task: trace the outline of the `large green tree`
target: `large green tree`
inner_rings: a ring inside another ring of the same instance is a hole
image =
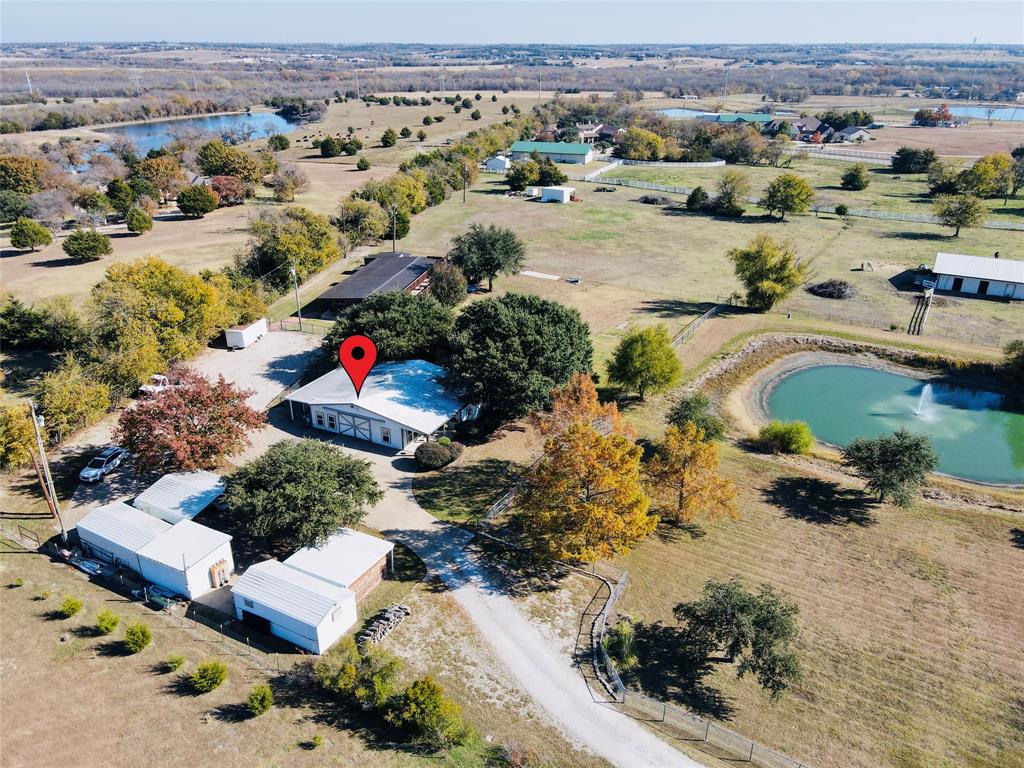
[[[745,248],[733,248],[726,255],[734,264],[736,275],[745,287],[748,306],[762,312],[767,311],[804,281],[809,273],[809,265],[796,256],[792,242],[779,243],[767,234],[758,234]]]
[[[228,508],[248,533],[290,548],[299,548],[320,545],[343,528],[357,525],[366,514],[366,507],[378,503],[383,495],[371,471],[369,462],[352,458],[330,443],[309,439],[281,441],[275,444],[263,455],[244,465],[228,478],[224,499]]]
[[[630,330],[619,342],[608,365],[609,381],[632,391],[637,391],[642,401],[648,392],[655,393],[665,392],[677,384],[681,375],[681,365],[673,347],[667,329],[663,324]]]
[[[449,362],[449,372],[452,383],[461,391],[466,402],[481,404],[483,420],[493,423],[519,417],[549,404],[552,390],[568,382],[574,373],[591,371],[593,353],[588,327],[577,310],[533,295],[508,294],[499,298],[490,298],[470,304],[456,319]]]
[[[200,218],[216,209],[219,202],[218,195],[205,185],[199,184],[183,188],[178,194],[176,201],[179,210],[186,216]]]
[[[265,211],[250,221],[251,238],[249,251],[240,261],[241,270],[251,278],[260,280],[273,290],[283,291],[292,284],[290,269],[294,267],[299,283],[341,258],[342,253],[336,232],[326,217],[301,207],[289,207],[282,211]]]
[[[325,358],[336,363],[339,346],[344,339],[353,334],[365,335],[373,340],[377,348],[379,361],[412,359],[416,358],[437,361],[447,348],[447,340],[453,328],[454,316],[452,309],[443,305],[430,295],[415,295],[398,291],[373,293],[365,299],[344,309],[340,314],[323,344]]]
[[[62,248],[69,257],[81,261],[97,261],[103,256],[112,253],[111,240],[109,236],[92,229],[77,229],[63,239]]]
[[[487,278],[489,291],[493,289],[493,278],[499,274],[515,274],[522,268],[525,257],[525,245],[513,230],[492,225],[472,224],[467,232],[455,237],[448,256],[452,263],[461,269],[468,280],[475,282]]]
[[[932,206],[934,214],[942,225],[955,229],[954,237],[958,237],[962,228],[977,228],[983,224],[987,216],[988,210],[982,201],[970,194],[960,194],[956,195],[939,195]]]
[[[464,301],[467,295],[467,281],[460,268],[448,261],[441,261],[436,263],[431,271],[429,287],[430,294],[439,301],[443,306],[456,307]]]
[[[763,584],[758,593],[752,593],[743,588],[738,579],[734,578],[727,581],[711,580],[705,584],[701,599],[678,604],[673,611],[678,620],[686,622],[687,639],[706,656],[722,651],[730,664],[738,658],[737,676],[742,677],[748,673],[754,674],[759,683],[776,700],[787,687],[801,678],[799,661],[792,645],[798,633],[797,618],[800,608],[785,596],[777,593],[771,585]]]
[[[56,444],[66,436],[99,420],[110,406],[109,391],[106,385],[91,378],[85,369],[72,355],[68,354],[62,364],[55,370],[43,375],[37,388],[37,394],[50,439]]]
[[[774,179],[765,189],[758,203],[760,207],[766,209],[771,216],[776,211],[780,213],[780,220],[784,221],[786,213],[798,213],[808,211],[814,199],[815,192],[808,182],[798,175],[790,173],[784,173]]]
[[[29,249],[35,252],[39,247],[49,245],[52,241],[52,235],[46,227],[28,218],[19,218],[12,226],[9,233],[11,246],[17,249]]]
[[[892,435],[875,438],[857,438],[843,450],[843,463],[863,478],[868,489],[878,494],[879,501],[891,500],[895,506],[906,507],[911,505],[919,488],[924,484],[927,474],[937,468],[938,460],[927,435],[915,435],[900,427]]]

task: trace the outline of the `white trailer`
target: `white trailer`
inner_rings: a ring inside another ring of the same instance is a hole
[[[226,344],[229,349],[243,349],[255,343],[267,333],[267,321],[264,317],[247,326],[238,326],[224,330]]]
[[[542,188],[541,202],[546,202],[569,203],[572,197],[575,193],[575,188],[566,186],[551,186]]]

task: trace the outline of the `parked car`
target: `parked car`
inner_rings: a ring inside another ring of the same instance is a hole
[[[151,380],[149,384],[144,385],[139,388],[139,394],[142,396],[153,396],[176,386],[180,386],[179,382],[173,381],[167,376],[160,374],[155,374],[151,376]]]
[[[79,479],[86,482],[98,482],[120,465],[126,456],[126,450],[118,446],[110,446],[99,453],[80,471]]]

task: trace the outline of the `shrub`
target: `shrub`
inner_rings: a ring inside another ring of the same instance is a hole
[[[765,448],[774,453],[797,454],[805,454],[809,452],[813,442],[814,438],[808,423],[801,421],[786,422],[774,420],[760,429],[759,436],[760,441]]]
[[[666,196],[650,195],[643,195],[636,199],[640,204],[667,206],[672,206],[676,204],[676,201]]]
[[[836,215],[842,217],[848,215],[849,209],[847,205],[843,204],[836,205],[834,210]]]
[[[463,721],[459,705],[444,695],[441,686],[428,676],[413,682],[399,697],[389,719],[397,725],[411,728],[415,733],[417,742],[433,749],[442,749],[463,743],[468,735],[468,730]]]
[[[83,602],[76,598],[69,596],[63,600],[58,612],[65,618],[71,618],[79,613],[83,607]]]
[[[422,468],[430,470],[440,469],[455,460],[461,454],[463,447],[460,443],[452,442],[446,445],[439,442],[426,442],[418,446],[415,452],[415,459]]]
[[[215,192],[203,185],[195,185],[183,188],[177,197],[177,204],[180,211],[185,215],[200,218],[217,208],[219,199]]]
[[[279,134],[273,134],[268,139],[268,146],[274,151],[279,151],[288,149],[290,145],[290,141],[286,136]]]
[[[12,247],[18,249],[28,249],[35,251],[41,246],[49,245],[52,241],[52,235],[46,227],[30,219],[22,217],[17,219],[10,229],[10,242]]]
[[[89,229],[78,229],[67,236],[62,243],[62,249],[71,258],[83,261],[93,261],[98,260],[103,256],[112,253],[111,239],[105,234]]]
[[[615,666],[621,671],[626,672],[636,667],[639,663],[639,659],[636,654],[635,643],[635,626],[632,620],[625,618],[608,628],[602,642],[604,649],[615,662]]]
[[[17,577],[8,585],[12,588],[18,588],[24,585],[24,581],[21,577]]]
[[[438,438],[437,442],[438,444],[446,447],[451,445],[451,439],[446,436],[441,436],[443,437]]]
[[[191,685],[194,691],[201,694],[211,692],[224,683],[227,678],[228,672],[226,665],[218,661],[206,661],[199,665],[189,679]]]
[[[367,171],[370,167],[370,161],[364,156],[360,157],[356,164],[357,170],[362,171]]]
[[[311,743],[313,749],[321,747],[323,743],[323,737],[319,734],[315,734],[312,738],[310,743]]]
[[[258,684],[252,688],[246,700],[246,707],[250,714],[255,717],[264,714],[273,706],[274,700],[273,694],[271,688],[265,684]]]
[[[174,672],[181,668],[186,662],[186,657],[181,654],[173,654],[167,658],[163,665],[163,669],[168,673]]]
[[[141,209],[133,206],[126,214],[126,226],[129,231],[136,234],[141,234],[153,228],[153,220],[151,216]]]
[[[98,634],[103,635],[109,635],[117,628],[120,622],[120,617],[108,609],[104,609],[97,616],[95,628]]]
[[[139,653],[147,647],[152,641],[152,633],[148,625],[143,622],[134,622],[127,625],[125,631],[124,644],[128,651],[133,654]]]
[[[703,392],[695,392],[688,395],[681,396],[670,409],[666,418],[668,424],[682,429],[687,422],[691,422],[704,432],[705,440],[720,440],[724,435],[725,427],[724,423],[715,413],[709,398]]]
[[[870,181],[866,165],[861,162],[851,166],[842,174],[841,181],[841,185],[843,189],[855,191],[866,189]]]
[[[43,590],[35,595],[34,598],[37,601],[44,601],[50,599],[51,593],[47,590]]]
[[[705,209],[709,203],[709,196],[702,186],[697,186],[688,196],[686,202],[686,208],[691,211],[699,211]]]
[[[853,285],[847,281],[836,279],[830,279],[825,281],[813,284],[808,286],[807,291],[816,296],[833,299],[845,299],[853,297],[856,291]]]

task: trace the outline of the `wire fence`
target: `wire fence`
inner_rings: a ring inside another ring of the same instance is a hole
[[[271,328],[281,331],[285,331],[309,333],[324,336],[329,333],[334,324],[331,322],[318,319],[301,319],[289,317],[271,324]]]
[[[591,634],[593,644],[592,655],[595,671],[609,693],[620,706],[620,711],[674,737],[691,742],[701,742],[701,748],[730,761],[741,761],[765,768],[810,768],[807,764],[773,750],[706,719],[682,707],[659,700],[628,688],[623,682],[613,660],[607,652],[604,641],[609,619],[613,614],[613,610],[627,583],[628,573],[623,571],[618,581],[611,589],[606,603],[595,619]]]
[[[701,315],[693,320],[673,336],[671,340],[674,346],[679,346],[687,340],[709,319],[717,315],[722,310],[722,305],[717,303]]]
[[[860,162],[869,164],[890,165],[892,155],[887,153],[826,148],[815,145],[801,145],[799,146],[787,146],[782,149],[784,154],[819,159]]]

